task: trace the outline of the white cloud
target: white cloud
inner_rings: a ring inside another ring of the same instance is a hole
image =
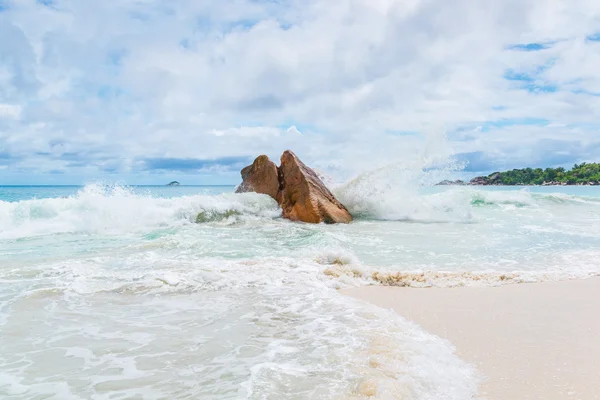
[[[54,0],[49,7],[32,0],[13,0],[0,16],[0,149],[11,154],[14,174],[32,174],[61,168],[91,177],[113,172],[130,177],[138,162],[146,158],[211,159],[267,154],[275,159],[286,147],[296,150],[307,162],[329,173],[348,175],[368,166],[435,152],[485,152],[514,164],[545,161],[536,155],[536,145],[557,137],[575,144],[599,142],[600,98],[600,43],[585,39],[600,30],[600,4],[593,0],[496,0],[485,2],[470,0],[341,0],[334,2],[319,0],[278,2],[250,0],[206,1],[127,0],[116,2],[85,0]],[[549,121],[547,127],[514,124],[483,129],[489,121],[536,119]],[[600,156],[593,147],[572,146],[574,159]],[[536,51],[510,50],[511,44],[550,43],[547,49]],[[237,172],[214,168],[225,181],[237,180]],[[508,69],[532,81],[504,79]],[[470,138],[451,132],[471,126]],[[418,132],[427,137],[401,135],[397,132]],[[447,144],[439,134],[448,131],[450,140]]]
[[[19,119],[20,115],[21,115],[22,107],[18,105],[6,104],[4,104],[0,103],[0,119],[4,118]]]
[[[256,127],[247,127],[231,128],[222,130],[212,129],[209,133],[219,137],[223,137],[227,136],[232,137],[248,137],[261,138],[276,137],[280,136],[281,132],[278,128],[266,127],[258,126]]]
[[[296,126],[290,126],[286,131],[286,132],[288,135],[292,135],[297,136],[302,134],[297,128]]]

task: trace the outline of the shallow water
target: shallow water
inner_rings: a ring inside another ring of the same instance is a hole
[[[496,188],[438,187],[366,190],[358,180],[334,190],[358,218],[350,225],[305,225],[283,220],[273,199],[257,194],[233,194],[233,187],[144,187],[130,188],[89,185],[85,187],[0,187],[0,397],[8,399],[170,399],[203,398],[300,399],[361,398],[374,393],[378,399],[469,399],[476,391],[476,373],[452,354],[452,346],[391,313],[339,296],[336,287],[379,283],[418,286],[494,285],[507,283],[587,277],[600,273],[600,188],[593,187]],[[205,223],[194,223],[199,212],[204,212]]]

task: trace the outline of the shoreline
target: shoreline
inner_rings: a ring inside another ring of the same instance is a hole
[[[505,285],[496,287],[423,288],[372,286],[344,289],[340,293],[395,311],[403,317],[416,323],[428,332],[450,341],[455,348],[457,356],[474,365],[483,377],[478,398],[484,400],[600,400],[600,344],[600,278],[593,277],[589,279]]]

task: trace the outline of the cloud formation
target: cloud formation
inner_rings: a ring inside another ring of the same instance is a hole
[[[285,2],[264,0],[132,0],[112,1],[78,0],[0,0],[0,169],[6,184],[26,180],[73,183],[83,180],[114,177],[134,183],[150,183],[186,174],[190,183],[237,182],[240,162],[263,152],[276,159],[285,148],[292,148],[312,166],[344,178],[368,167],[411,157],[437,158],[442,152],[470,162],[470,171],[600,160],[600,3],[593,0],[505,0],[501,1],[383,0],[290,0]]]

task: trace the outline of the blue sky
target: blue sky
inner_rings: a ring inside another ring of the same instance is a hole
[[[569,166],[580,161],[600,161],[600,3],[593,0],[454,1],[430,0],[293,0],[283,1],[251,0],[210,1],[204,0],[0,0],[0,184],[75,184],[96,181],[116,181],[134,184],[158,184],[175,180],[191,184],[238,183],[240,168],[262,152],[275,159],[289,147],[309,164],[341,181],[360,172],[398,161],[424,166],[457,161],[469,175],[522,166]]]

